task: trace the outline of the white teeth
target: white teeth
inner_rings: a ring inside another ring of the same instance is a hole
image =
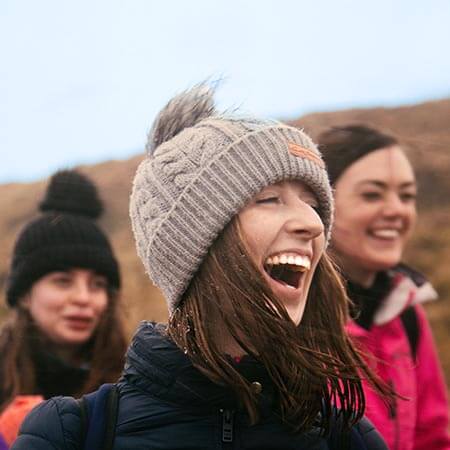
[[[377,230],[373,230],[372,233],[374,236],[382,238],[394,238],[398,237],[400,233],[399,230],[393,229],[381,229]]]
[[[303,257],[303,264],[306,269],[309,270],[311,266],[311,262],[309,258],[307,257]]]
[[[283,254],[272,257],[268,257],[265,263],[267,265],[271,265],[288,264],[293,266],[297,266],[305,270],[309,270],[311,266],[311,261],[308,256],[304,256],[296,255],[298,256],[290,255]]]

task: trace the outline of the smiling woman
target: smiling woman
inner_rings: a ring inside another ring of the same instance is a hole
[[[126,339],[119,306],[120,277],[118,264],[108,239],[94,221],[103,210],[96,188],[88,178],[76,171],[63,171],[53,175],[40,209],[42,213],[23,228],[19,234],[14,249],[7,287],[7,301],[12,310],[9,320],[2,328],[0,336],[0,433],[4,433],[9,443],[13,439],[24,413],[35,403],[55,395],[79,395],[95,389],[104,382],[116,380],[120,372],[126,347]]]
[[[450,438],[448,434],[448,409],[445,387],[430,328],[420,303],[436,299],[436,293],[423,276],[401,263],[404,248],[412,232],[416,219],[416,181],[412,167],[395,138],[365,126],[350,125],[331,129],[320,136],[319,140],[335,191],[335,224],[332,237],[332,248],[348,280],[348,294],[356,305],[349,331],[373,357],[370,361],[383,379],[393,387],[400,396],[393,408],[389,408],[371,388],[366,385],[367,414],[377,426],[391,448],[401,450],[438,450],[450,448]]]

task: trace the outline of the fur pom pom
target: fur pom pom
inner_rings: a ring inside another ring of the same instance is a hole
[[[95,219],[99,217],[103,210],[103,206],[98,194],[95,184],[86,176],[74,170],[65,170],[56,172],[51,178],[45,196],[38,208],[43,212],[51,211],[83,215]]]
[[[174,137],[184,129],[192,126],[204,119],[214,115],[215,109],[213,97],[215,90],[203,82],[189,90],[185,91],[171,99],[167,105],[161,110],[155,120],[150,133],[146,147],[146,151],[151,155],[158,146]]]

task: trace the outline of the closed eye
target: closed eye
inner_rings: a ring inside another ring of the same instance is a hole
[[[68,275],[56,275],[58,276],[54,276],[52,280],[56,285],[63,286],[69,286],[72,281],[71,277]]]
[[[413,193],[403,193],[399,195],[401,196],[400,197],[403,202],[413,202],[416,200],[417,196],[417,194]]]
[[[92,280],[91,281],[91,285],[93,289],[99,289],[106,290],[108,286],[108,282],[106,278],[107,277],[100,276],[102,277],[96,277]]]
[[[271,197],[260,198],[255,201],[256,204],[276,203],[279,201],[279,197],[275,196],[269,196]]]
[[[374,201],[378,200],[382,198],[382,194],[378,192],[364,192],[360,195],[362,196],[364,200],[369,201]]]

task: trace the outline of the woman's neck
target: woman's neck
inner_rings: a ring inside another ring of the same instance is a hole
[[[345,276],[348,279],[352,282],[357,284],[365,288],[368,288],[372,286],[375,280],[377,273],[376,271],[367,269],[360,264],[356,261],[352,261],[348,260],[345,256],[334,254],[334,258],[341,269],[342,269]]]
[[[66,364],[70,366],[78,367],[82,365],[85,360],[86,347],[81,345],[67,345],[57,344],[51,341],[45,336],[40,335],[40,346],[44,352],[47,352],[54,355],[59,359]]]
[[[80,366],[84,361],[82,348],[79,346],[62,346],[54,345],[52,348],[53,353],[57,355],[61,360],[72,366]]]

